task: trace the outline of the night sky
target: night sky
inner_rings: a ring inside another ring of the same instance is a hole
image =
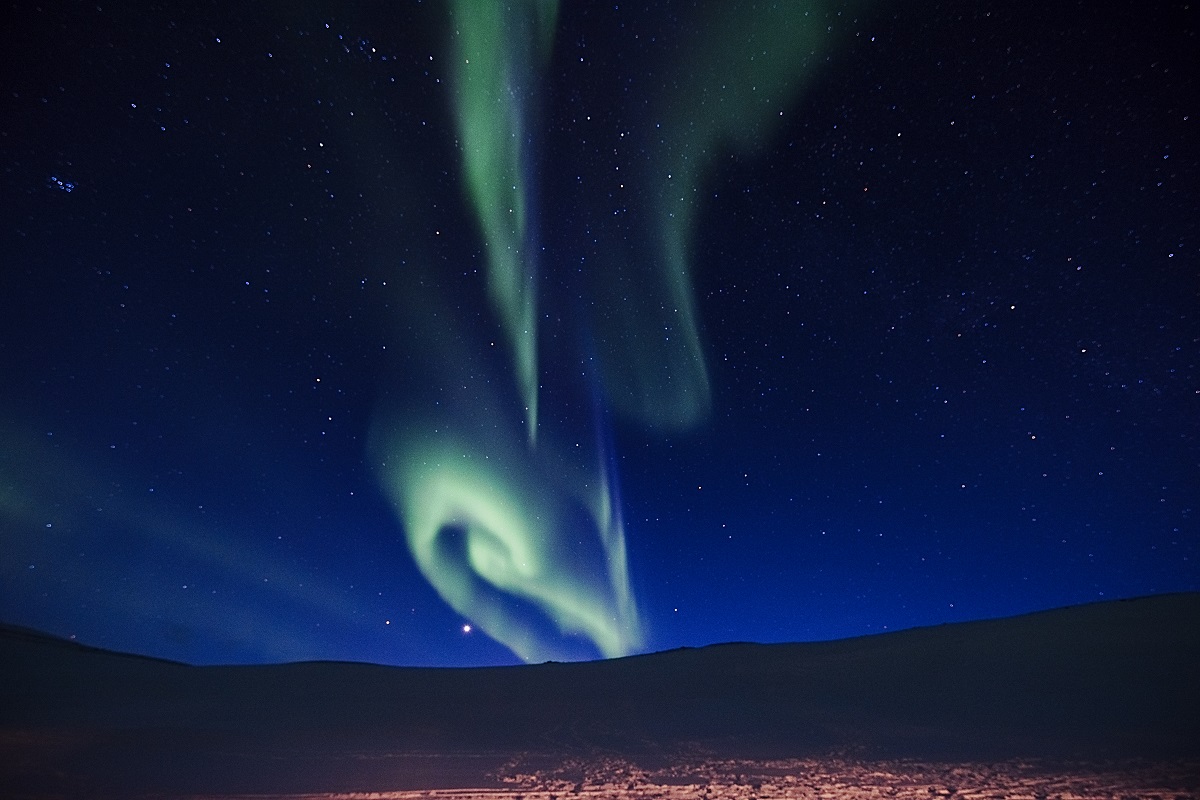
[[[772,11],[737,2],[622,4],[223,2],[155,4],[8,3],[0,27],[0,619],[101,646],[203,664],[329,659],[454,666],[593,658],[728,641],[824,640],[1200,587],[1200,122],[1197,8],[1181,2],[782,3]]]

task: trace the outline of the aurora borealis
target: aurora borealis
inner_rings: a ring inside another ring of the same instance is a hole
[[[507,370],[516,384],[520,414],[504,413],[505,400],[489,391],[483,404],[478,386],[436,422],[415,411],[386,414],[376,451],[385,464],[383,484],[397,505],[416,564],[447,603],[527,661],[577,657],[559,642],[561,635],[583,635],[606,657],[629,655],[641,645],[640,625],[627,571],[625,536],[612,457],[605,446],[566,450],[541,436],[537,277],[546,250],[538,246],[537,122],[544,65],[552,48],[557,4],[542,1],[510,6],[461,1],[450,13],[452,86],[466,191],[482,237],[488,298],[507,345]],[[826,43],[818,25],[823,9],[800,4],[773,10],[727,8],[703,21],[677,58],[689,66],[663,81],[671,89],[645,98],[657,120],[644,165],[624,179],[647,187],[633,214],[646,221],[634,235],[645,240],[634,252],[623,246],[620,230],[605,229],[604,254],[583,271],[583,295],[596,312],[566,338],[577,343],[594,342],[600,366],[581,375],[594,406],[583,431],[573,419],[559,436],[604,441],[610,404],[636,421],[657,428],[684,429],[701,424],[710,405],[709,382],[696,322],[688,252],[699,191],[708,162],[730,142],[762,140],[772,118],[790,104]],[[444,374],[445,384],[469,386],[473,377]],[[510,440],[520,424],[528,442],[524,451]],[[531,623],[531,611],[546,615],[542,626]],[[435,338],[442,342],[455,331],[442,329]],[[587,516],[573,519],[571,508]]]
[[[456,2],[134,11],[20,6],[5,40],[6,73],[15,76],[0,122],[5,161],[0,410],[0,619],[112,647],[202,663],[324,658],[458,665],[609,657],[715,641],[824,639],[1196,587],[1197,341],[1195,299],[1198,152],[1185,32],[1195,29],[1192,9],[1115,7],[1081,24],[1071,3],[957,9],[879,2],[663,3],[641,8]]]
[[[531,207],[527,182],[534,162],[531,106],[536,106],[537,65],[552,45],[556,4],[542,0],[504,10],[498,4],[463,2],[455,3],[451,17],[454,28],[450,61],[454,65],[455,107],[462,143],[462,166],[470,199],[484,237],[489,295],[512,352],[513,370],[526,411],[524,423],[531,444],[537,439],[537,253],[529,215]]]
[[[504,11],[498,5],[463,2],[453,7],[451,40],[456,118],[459,125],[467,192],[483,237],[489,298],[508,345],[507,372],[515,378],[519,408],[506,409],[503,395],[468,388],[474,375],[463,376],[468,395],[433,422],[417,412],[386,413],[376,449],[384,464],[383,486],[396,503],[417,566],[448,604],[527,662],[581,657],[559,642],[563,636],[584,635],[605,658],[628,655],[641,646],[640,625],[629,583],[623,525],[608,453],[602,448],[568,452],[540,434],[537,299],[538,259],[530,181],[539,64],[552,44],[556,10],[551,2],[531,3]],[[515,441],[520,424],[525,428],[525,447]],[[584,441],[598,438],[582,430]],[[438,341],[455,333],[440,331]],[[456,374],[446,384],[460,385]],[[591,428],[605,423],[592,418]]]

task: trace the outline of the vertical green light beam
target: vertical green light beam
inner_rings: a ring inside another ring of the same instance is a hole
[[[490,299],[502,325],[514,363],[516,383],[524,405],[527,441],[536,443],[538,418],[538,386],[536,260],[530,244],[526,179],[532,172],[527,153],[529,138],[527,129],[536,42],[544,55],[550,50],[557,13],[557,2],[537,0],[511,6],[482,0],[457,0],[452,5],[455,103],[468,196],[481,228],[488,261],[487,280]]]
[[[657,93],[634,100],[649,113],[626,123],[632,131],[642,131],[643,165],[637,175],[642,213],[623,227],[602,221],[613,216],[597,207],[592,223],[605,228],[605,247],[594,260],[593,288],[599,298],[593,323],[602,361],[607,399],[625,415],[655,428],[685,430],[702,422],[710,409],[710,387],[694,297],[692,267],[696,222],[708,194],[703,187],[716,159],[724,153],[761,148],[817,75],[850,19],[854,3],[803,0],[753,5],[713,0],[661,36],[660,51],[671,56],[646,68],[638,83]]]

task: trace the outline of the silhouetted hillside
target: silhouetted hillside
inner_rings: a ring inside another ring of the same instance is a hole
[[[479,783],[509,753],[610,753],[653,758],[697,747],[721,756],[804,756],[835,752],[930,759],[1182,757],[1200,756],[1200,594],[1184,594],[1082,606],[1001,620],[949,625],[828,643],[772,645],[730,644],[598,662],[481,669],[421,669],[320,662],[271,666],[197,667],[99,650],[19,628],[0,628],[0,790],[31,791],[43,786],[116,794],[126,791],[202,792],[306,791]]]

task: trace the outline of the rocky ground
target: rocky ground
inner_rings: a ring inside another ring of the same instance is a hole
[[[1116,764],[1051,764],[1028,761],[992,763],[930,763],[915,761],[858,761],[850,759],[752,761],[688,759],[648,768],[618,758],[570,759],[552,764],[541,758],[531,757],[511,760],[495,778],[501,787],[307,795],[255,796],[255,800],[473,800],[774,800],[854,800],[861,798],[991,800],[1200,800],[1200,764],[1135,762]]]

